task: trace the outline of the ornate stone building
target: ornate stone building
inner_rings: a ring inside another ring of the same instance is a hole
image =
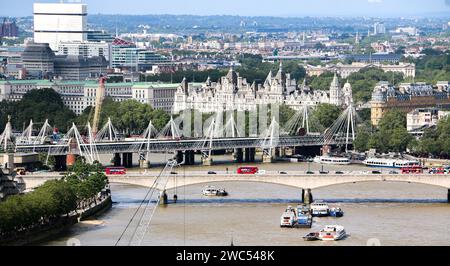
[[[416,84],[405,83],[401,84],[397,87],[392,86],[389,82],[381,82],[375,87],[372,95],[371,108],[371,118],[373,126],[377,126],[385,113],[392,109],[396,109],[406,113],[410,112],[417,108],[423,108],[434,107],[445,108],[450,107],[450,84],[447,80],[442,82],[439,82],[434,86],[423,83],[414,83]]]
[[[264,82],[259,84],[255,82],[250,83],[232,68],[231,68],[226,76],[222,77],[217,82],[213,82],[209,79],[203,84],[189,84],[185,79],[182,83],[175,94],[174,113],[189,109],[194,109],[206,113],[216,112],[218,110],[228,111],[233,110],[243,111],[256,110],[257,105],[266,104],[285,104],[297,110],[301,109],[304,105],[315,106],[322,103],[328,103],[340,106],[352,103],[352,96],[351,85],[347,83],[343,88],[341,88],[336,74],[330,88],[330,92],[310,89],[305,80],[302,85],[298,86],[296,80],[292,78],[290,74],[285,72],[281,63],[280,70],[274,75],[271,71]]]

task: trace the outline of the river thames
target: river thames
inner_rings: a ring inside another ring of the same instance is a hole
[[[346,215],[342,218],[315,218],[312,229],[280,229],[279,224],[281,214],[288,205],[295,206],[300,201],[301,193],[299,189],[276,185],[259,183],[233,182],[235,183],[213,183],[218,187],[225,187],[231,194],[226,198],[205,198],[200,194],[205,185],[200,185],[178,188],[176,192],[179,198],[179,203],[158,208],[154,216],[143,244],[151,246],[229,246],[232,240],[236,246],[256,245],[261,246],[300,246],[317,245],[321,246],[338,245],[383,245],[450,245],[450,205],[446,203],[447,189],[417,184],[376,182],[339,185],[313,190],[314,199],[322,199],[334,206],[342,207]],[[147,191],[146,188],[124,185],[112,184],[114,205],[112,209],[97,219],[78,224],[59,237],[42,245],[62,245],[107,246],[114,245]],[[342,224],[350,236],[344,240],[336,242],[305,242],[301,237],[309,232],[321,230],[325,225]],[[126,245],[129,239],[124,238],[120,245]],[[176,191],[168,191],[170,198]]]

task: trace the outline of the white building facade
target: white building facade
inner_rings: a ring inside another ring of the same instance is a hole
[[[59,42],[58,47],[57,55],[69,55],[82,56],[86,58],[101,56],[105,57],[105,58],[109,63],[111,60],[111,43],[103,42],[73,41],[69,42],[65,41],[66,42]]]
[[[220,78],[218,82],[213,82],[209,79],[203,84],[190,84],[184,81],[178,89],[175,95],[174,112],[178,113],[184,110],[194,109],[204,113],[211,113],[219,111],[229,111],[233,110],[244,111],[249,111],[256,110],[258,105],[285,104],[296,110],[300,110],[304,105],[315,106],[324,103],[341,106],[352,103],[352,98],[351,85],[346,83],[345,89],[340,87],[337,75],[333,80],[329,92],[325,91],[315,91],[308,87],[305,82],[300,86],[297,85],[297,81],[284,71],[281,64],[280,69],[275,76],[271,71],[262,85],[255,83],[249,84],[245,78],[239,76],[237,72],[231,69],[226,76]]]
[[[49,43],[51,49],[58,52],[58,44],[61,42],[69,42],[76,41],[80,42],[87,41],[87,5],[78,3],[34,3],[34,42],[39,43]]]
[[[20,101],[27,92],[40,89],[51,88],[59,93],[65,105],[76,114],[80,116],[87,107],[95,105],[96,95],[98,83],[90,81],[83,82],[73,81],[59,81],[37,80],[22,80],[18,81],[0,81],[0,101]],[[163,110],[167,112],[171,112],[173,108],[175,94],[180,84],[152,83],[108,83],[106,86],[106,96],[111,98],[115,101],[121,102],[128,100],[135,100],[141,103],[148,104],[154,108]]]

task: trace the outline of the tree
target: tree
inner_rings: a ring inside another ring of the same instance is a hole
[[[32,90],[24,95],[21,101],[17,102],[1,102],[0,117],[3,126],[6,122],[8,114],[12,116],[12,126],[17,129],[22,129],[28,125],[31,119],[35,122],[39,122],[43,123],[46,119],[49,119],[49,123],[54,126],[59,128],[63,131],[69,128],[76,116],[69,108],[65,106],[59,94],[52,89],[48,88],[43,88],[45,89]]]
[[[324,128],[328,128],[337,120],[340,115],[342,111],[340,107],[330,104],[321,104],[317,106],[312,115]]]
[[[368,144],[369,148],[376,148],[380,152],[405,152],[413,138],[407,131],[406,126],[406,115],[398,110],[393,110],[386,113],[380,121],[378,129],[375,133],[371,136]]]
[[[381,69],[377,68],[365,68],[356,73],[352,73],[348,78],[348,81],[352,84],[353,96],[355,102],[364,102],[370,101],[373,90],[377,83],[381,81],[389,81],[394,84],[404,81],[403,74],[399,73],[385,72]]]

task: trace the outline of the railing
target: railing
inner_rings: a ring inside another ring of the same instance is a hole
[[[259,148],[263,139],[259,138],[222,138],[218,139],[213,139],[210,147],[203,147],[204,143],[203,139],[162,140],[151,140],[104,142],[93,144],[98,154],[103,154],[112,153],[148,151],[155,152],[174,151],[197,150],[203,150],[207,149],[218,150],[242,148]],[[323,138],[319,135],[308,135],[303,137],[297,136],[283,136],[275,139],[274,147],[312,146],[319,146],[323,145]],[[69,151],[69,145],[54,144],[32,145],[26,145],[18,144],[15,148],[15,152],[28,152],[47,153],[51,155],[66,155]],[[335,145],[345,144],[347,140],[345,137],[336,136],[330,144]],[[93,145],[83,143],[79,145],[84,149],[88,150]]]

